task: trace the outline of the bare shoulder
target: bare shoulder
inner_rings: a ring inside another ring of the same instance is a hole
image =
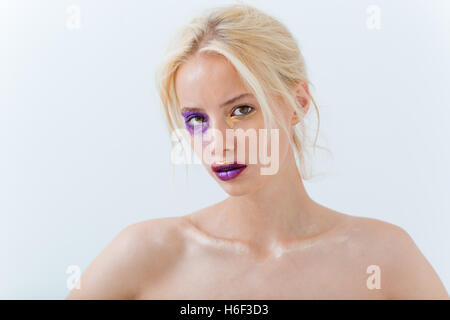
[[[351,235],[353,237],[362,241],[367,241],[387,244],[390,242],[400,239],[406,240],[411,238],[405,230],[399,226],[389,222],[374,218],[342,214],[345,218],[342,220],[347,228],[346,229]]]
[[[383,291],[387,299],[448,299],[449,296],[442,282],[430,263],[420,250],[408,232],[400,226],[374,218],[351,216],[347,214],[346,225],[346,233],[348,250],[352,250],[356,257],[367,266],[374,265],[379,267]]]
[[[84,271],[79,280],[79,288],[73,289],[65,299],[133,299],[138,295],[144,283],[160,276],[172,259],[176,258],[183,248],[179,230],[183,222],[177,217],[150,219],[130,225],[121,230],[106,246]]]

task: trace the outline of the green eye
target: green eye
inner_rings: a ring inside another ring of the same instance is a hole
[[[241,106],[240,106],[234,109],[231,115],[232,116],[244,116],[250,114],[254,109],[253,107],[245,105]],[[237,113],[235,112],[238,111]]]

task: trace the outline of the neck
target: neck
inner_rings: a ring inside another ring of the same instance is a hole
[[[292,154],[271,181],[257,191],[247,195],[228,198],[223,202],[223,206],[218,218],[222,232],[229,238],[241,240],[256,248],[267,248],[274,245],[283,244],[308,234],[311,228],[311,211],[315,203],[308,195],[296,166],[295,159]]]

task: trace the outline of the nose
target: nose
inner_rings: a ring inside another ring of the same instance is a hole
[[[223,118],[219,117],[211,117],[210,120],[210,127],[207,131],[210,138],[209,143],[211,143],[210,149],[211,151],[210,153],[213,158],[213,160],[219,162],[220,160],[227,161],[227,157],[234,157],[234,139],[232,135],[227,138],[227,129],[232,131],[228,126]],[[221,156],[224,159],[220,159]]]

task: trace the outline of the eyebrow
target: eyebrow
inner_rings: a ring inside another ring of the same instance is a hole
[[[243,98],[253,96],[253,94],[249,93],[243,93],[230,99],[219,105],[220,108],[224,107],[237,101]],[[182,112],[187,111],[202,111],[205,109],[200,108],[184,107],[181,110]]]

